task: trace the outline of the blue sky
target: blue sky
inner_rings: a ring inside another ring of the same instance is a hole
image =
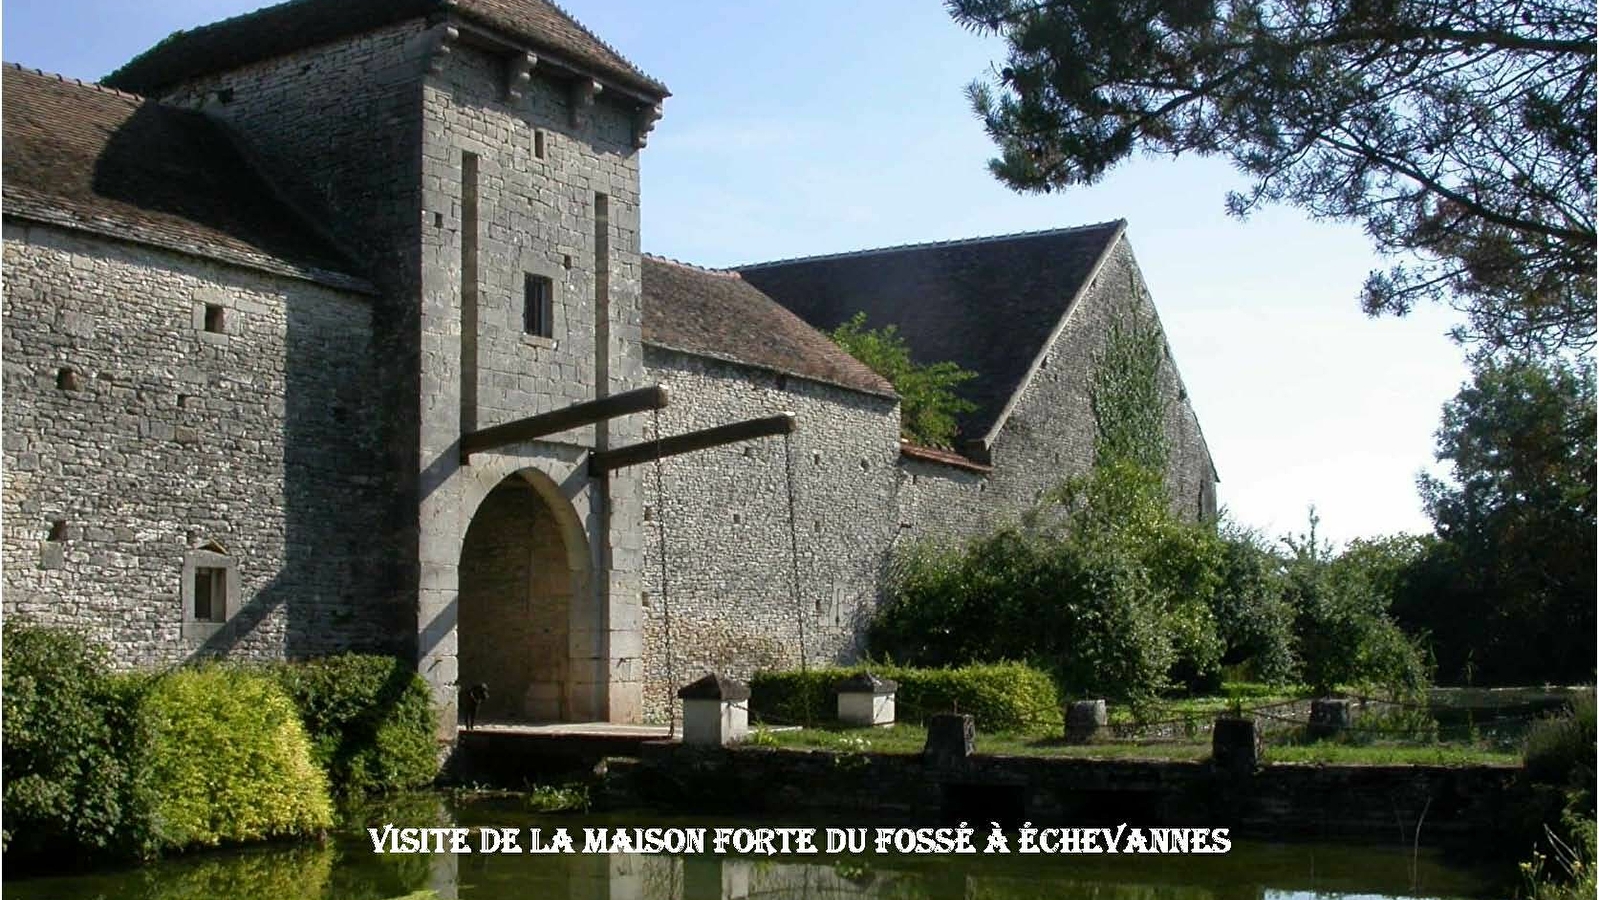
[[[1002,44],[956,27],[937,0],[739,0],[567,0],[568,10],[674,92],[642,158],[644,247],[651,252],[710,266],[890,245],[1066,226],[1124,218],[1222,478],[1220,498],[1238,520],[1275,534],[1303,529],[1309,504],[1317,505],[1325,534],[1334,539],[1428,529],[1414,486],[1416,472],[1429,466],[1440,408],[1467,376],[1461,351],[1444,336],[1456,316],[1432,307],[1402,320],[1365,318],[1355,298],[1368,270],[1382,267],[1356,224],[1312,223],[1290,208],[1271,208],[1241,223],[1224,215],[1223,195],[1244,182],[1219,160],[1153,158],[1134,160],[1092,188],[1035,196],[1010,193],[985,171],[992,149],[961,90],[1002,54]],[[173,32],[263,6],[261,0],[8,0],[0,10],[4,59],[90,81]]]

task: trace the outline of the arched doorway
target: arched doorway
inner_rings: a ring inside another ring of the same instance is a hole
[[[589,562],[587,544],[575,512],[549,477],[535,470],[524,470],[501,481],[479,505],[464,538],[459,570],[458,641],[459,681],[462,691],[481,682],[489,687],[489,696],[477,714],[482,721],[523,722],[572,721],[575,713],[588,714],[574,687],[590,678],[575,678],[572,622],[587,599]]]

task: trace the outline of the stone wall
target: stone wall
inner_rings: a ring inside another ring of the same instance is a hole
[[[390,559],[376,585],[400,626],[400,653],[417,655],[416,534],[420,349],[418,335],[420,192],[421,79],[431,50],[422,21],[414,21],[194,79],[167,92],[165,102],[202,109],[229,124],[239,136],[241,150],[265,173],[285,198],[326,229],[364,268],[361,273],[381,288],[372,329],[381,378],[365,402],[381,409],[383,476],[387,502],[384,514],[367,524],[367,541],[385,547]]]
[[[171,664],[197,653],[227,651],[247,657],[299,656],[347,649],[392,650],[397,629],[374,586],[381,584],[389,556],[371,541],[372,525],[383,518],[380,409],[369,400],[376,386],[371,325],[373,300],[304,281],[8,219],[4,231],[4,611],[46,623],[79,627],[111,645],[118,665]],[[183,567],[196,552],[233,567],[233,619],[227,628],[185,623]],[[205,331],[207,304],[222,308],[221,334]]]
[[[537,70],[518,98],[505,93],[504,59],[456,42],[443,27],[418,20],[200,79],[170,93],[170,101],[203,108],[231,122],[279,186],[371,265],[371,275],[388,297],[379,325],[392,504],[386,541],[395,548],[395,602],[410,611],[412,650],[443,708],[444,725],[454,720],[457,673],[456,595],[463,538],[480,499],[498,482],[522,470],[537,471],[585,533],[591,576],[574,604],[572,716],[623,721],[638,717],[640,527],[634,475],[625,471],[589,484],[580,474],[580,448],[629,443],[638,427],[626,419],[475,457],[468,468],[460,464],[457,442],[464,432],[641,385],[638,235],[638,176],[633,109],[604,92],[594,104],[575,108],[567,84]],[[553,335],[539,338],[523,330],[524,277],[549,277],[554,289]],[[476,156],[476,217],[465,222],[465,153]]]
[[[469,46],[457,46],[423,82],[421,152],[420,447],[421,469],[418,550],[421,572],[421,664],[445,704],[452,703],[459,645],[454,611],[463,536],[471,520],[485,472],[512,471],[527,447],[475,455],[467,467],[459,462],[458,441],[461,433],[642,386],[637,154],[630,111],[605,98],[574,111],[568,86],[536,72],[518,99],[505,96],[503,61]],[[591,482],[582,468],[543,468],[582,521],[594,575],[572,602],[567,711],[574,720],[636,721],[640,717],[641,645],[638,621],[642,549],[636,473],[625,470]],[[633,443],[640,432],[636,418],[626,418],[549,437],[535,446],[566,452]],[[554,290],[553,336],[529,335],[523,327],[524,283],[528,274],[549,278]],[[467,153],[476,158],[476,203],[467,203]]]
[[[1096,431],[1089,397],[1097,358],[1112,322],[1130,310],[1152,317],[1156,312],[1125,235],[1112,249],[1086,291],[1068,311],[1065,322],[1015,404],[990,449],[995,470],[982,497],[981,518],[990,525],[1015,519],[1067,478],[1087,472],[1094,464]],[[1194,520],[1201,509],[1212,517],[1216,507],[1211,461],[1175,365],[1168,352],[1162,388],[1169,401],[1166,430],[1170,456],[1167,480],[1175,513]]]
[[[672,404],[659,417],[666,435],[785,412],[798,416],[798,430],[788,438],[770,437],[670,458],[662,466],[662,496],[656,497],[653,466],[644,472],[646,708],[651,720],[664,720],[671,683],[681,686],[711,670],[746,679],[755,669],[799,667],[802,653],[808,665],[850,661],[859,653],[861,626],[875,603],[884,554],[901,539],[896,511],[898,414],[896,401],[764,370],[647,346],[645,361],[650,378],[669,387]],[[669,580],[662,599],[660,542],[664,527]],[[794,502],[792,538],[788,497],[791,459]],[[670,610],[671,680],[668,676],[666,617]],[[795,546],[798,560],[798,592],[795,588]]]
[[[843,816],[858,822],[900,817],[921,823],[996,820],[1013,828],[1025,821],[1040,826],[1227,827],[1234,838],[1346,840],[1388,842],[1403,834],[1405,848],[1492,847],[1502,833],[1519,769],[1508,766],[1351,766],[1268,764],[1242,776],[1218,771],[1205,762],[975,755],[949,767],[928,763],[922,755],[781,750],[749,747],[704,748],[660,741],[642,745],[642,765],[612,765],[605,797],[620,806],[643,804],[708,815],[736,808],[741,815]]]

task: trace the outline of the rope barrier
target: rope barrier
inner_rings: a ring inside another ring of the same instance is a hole
[[[672,638],[672,625],[668,586],[668,564],[667,539],[664,504],[664,466],[661,451],[662,433],[659,408],[653,410],[653,424],[656,455],[654,467],[656,483],[656,518],[659,536],[660,576],[660,588],[664,625],[664,638],[668,689],[669,739],[676,736],[676,704],[675,687],[678,683],[675,677]]]
[[[803,600],[800,589],[800,571],[798,557],[796,510],[796,495],[794,486],[793,459],[791,434],[785,431],[783,436],[785,452],[785,471],[788,507],[788,520],[791,549],[792,590],[797,614],[799,630],[800,671],[807,671],[807,654],[805,624],[806,617]]]

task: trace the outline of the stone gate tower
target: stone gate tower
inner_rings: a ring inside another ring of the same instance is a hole
[[[442,706],[441,730],[453,736],[458,685],[488,683],[486,714],[573,721],[640,720],[642,515],[636,470],[590,475],[589,451],[636,442],[646,434],[642,416],[627,416],[463,457],[461,437],[489,426],[642,387],[638,157],[668,91],[545,0],[300,0],[176,35],[110,76],[110,85],[206,112],[229,124],[252,161],[309,220],[323,223],[381,290],[373,325],[381,378],[369,401],[381,410],[386,451],[370,468],[389,498],[386,523],[366,540],[385,575],[370,593],[389,613]]]

